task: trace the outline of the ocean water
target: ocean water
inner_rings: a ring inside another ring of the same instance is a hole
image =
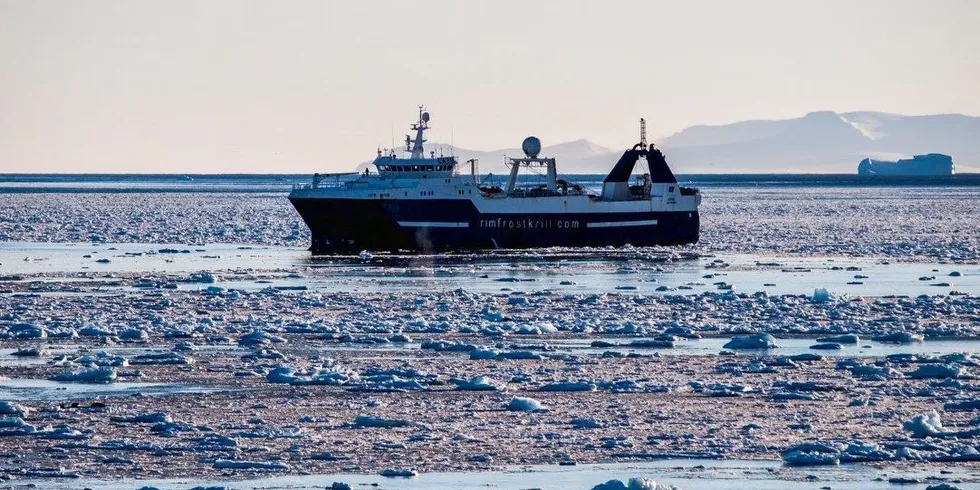
[[[45,281],[78,280],[77,273],[189,273],[203,270],[230,271],[256,268],[297,272],[266,275],[261,281],[241,279],[235,274],[220,274],[216,283],[182,284],[181,289],[202,289],[213,286],[253,291],[270,287],[328,292],[451,291],[458,289],[489,293],[502,291],[584,293],[612,293],[658,295],[693,295],[708,291],[765,292],[770,295],[791,294],[812,294],[816,288],[825,288],[837,296],[910,296],[958,293],[980,295],[980,265],[955,265],[929,262],[908,264],[869,258],[815,257],[778,257],[743,254],[724,254],[724,267],[719,267],[714,255],[690,259],[657,261],[639,253],[631,255],[621,251],[595,250],[587,254],[558,250],[497,254],[459,254],[427,256],[378,256],[369,260],[341,257],[313,258],[305,248],[225,244],[191,246],[133,243],[99,243],[95,244],[0,242],[0,261],[2,274],[46,274]],[[179,249],[181,253],[160,253]]]
[[[980,177],[864,179],[854,175],[680,175],[680,182],[703,188],[702,239],[698,246],[667,249],[558,249],[427,256],[310,257],[304,225],[284,197],[294,184],[309,182],[311,175],[0,175],[0,315],[15,311],[4,320],[79,327],[87,320],[115,330],[131,326],[148,330],[148,341],[108,346],[100,339],[0,339],[0,398],[37,406],[111,397],[110,403],[152,407],[161,399],[180,422],[199,423],[204,414],[168,407],[204,404],[228,388],[221,374],[202,384],[188,372],[212,369],[217,358],[259,373],[278,363],[300,368],[327,355],[356,370],[378,363],[422,359],[444,378],[465,365],[467,377],[485,373],[485,366],[464,356],[423,352],[418,341],[397,346],[318,342],[313,353],[295,336],[275,348],[285,353],[285,360],[245,359],[234,340],[250,329],[281,335],[281,322],[265,313],[309,320],[310,297],[325,298],[312,312],[329,318],[355,304],[364,322],[340,322],[357,337],[384,322],[444,314],[407,310],[421,294],[444,299],[462,290],[510,312],[509,297],[548,295],[551,301],[511,309],[529,324],[563,318],[579,296],[603,296],[593,312],[624,318],[614,306],[630,308],[630,322],[664,324],[669,311],[629,304],[634,296],[662,305],[684,296],[749,295],[744,301],[709,301],[710,317],[697,322],[719,324],[728,334],[681,342],[673,349],[592,348],[589,336],[511,336],[509,342],[546,343],[557,351],[596,360],[609,378],[623,367],[598,358],[606,349],[678,356],[716,356],[731,336],[729,328],[765,312],[804,333],[823,315],[807,298],[821,287],[843,299],[925,295],[939,300],[903,303],[886,313],[896,330],[916,322],[950,322],[961,335],[902,346],[870,341],[819,354],[863,359],[899,353],[929,354],[980,353],[974,318],[980,293],[980,234],[975,234]],[[177,489],[217,483],[232,488],[322,488],[340,480],[363,488],[414,489],[429,488],[586,489],[612,478],[648,477],[689,490],[752,489],[891,489],[891,477],[962,479],[959,488],[979,488],[976,465],[939,463],[895,469],[885,463],[814,468],[788,468],[777,459],[787,440],[747,453],[742,437],[714,439],[709,444],[725,444],[766,461],[672,460],[593,465],[508,467],[488,472],[426,472],[413,479],[387,479],[358,459],[347,474],[323,474],[290,457],[290,475],[228,472],[214,479],[174,474],[166,468],[182,466],[197,476],[212,463],[179,455],[136,459],[154,474],[117,468],[110,474],[88,453],[67,463],[41,450],[43,442],[7,438],[38,458],[16,464],[77,470],[82,478],[19,480],[43,488],[137,488],[148,484]],[[49,381],[53,359],[14,357],[18,348],[42,346],[58,357],[99,349],[126,356],[174,348],[175,339],[164,337],[170,325],[186,324],[202,311],[215,315],[216,322],[199,326],[205,336],[193,339],[195,366],[150,366],[146,382],[86,385]],[[921,407],[888,420],[885,435],[867,435],[875,444],[901,433],[901,422],[924,410],[923,399],[939,407],[956,388],[947,385],[906,398],[918,381],[897,377],[839,396],[871,396]],[[717,362],[744,362],[760,356],[813,352],[814,335],[777,335],[779,349],[718,358]],[[295,441],[312,451],[354,437],[379,437],[309,428],[317,437]],[[254,389],[271,401],[262,416],[274,420],[279,403],[294,403],[278,385],[260,384]],[[827,306],[827,315],[876,332],[877,309],[869,321],[849,314],[844,301]],[[78,413],[70,425],[113,434],[103,415]],[[832,412],[846,424],[832,439],[867,421],[860,406]],[[802,420],[832,416],[819,402],[801,403],[789,414]],[[270,438],[261,441],[271,453],[248,453],[248,459],[280,461],[286,446]],[[474,422],[475,431],[498,430],[505,414],[480,412],[487,422]],[[558,431],[573,414],[569,406],[541,418]],[[469,312],[446,311],[453,332],[467,324],[459,318],[479,315],[480,302]],[[787,306],[749,299],[762,294],[798,296]],[[592,188],[600,187],[604,174],[563,176]],[[974,414],[943,413],[951,427],[965,427]],[[241,424],[240,413],[217,409],[219,424]],[[678,383],[718,376],[711,370],[688,373]],[[213,274],[214,282],[183,280],[200,270]],[[818,365],[792,373],[803,377],[829,372]],[[788,428],[773,426],[759,438],[783,437]],[[540,439],[510,440],[533,453]],[[144,307],[168,296],[175,302],[163,310]],[[693,315],[702,312],[674,304],[670,309]],[[537,386],[526,383],[509,388],[521,393]],[[586,453],[586,461],[606,461],[599,453]],[[691,418],[682,432],[707,422]],[[396,396],[374,395],[393,407]],[[384,437],[398,441],[407,435],[393,432]],[[972,394],[965,390],[953,398],[966,399]],[[101,309],[90,315],[89,301]],[[805,433],[790,442],[813,438]],[[706,444],[701,435],[691,445]]]
[[[294,184],[310,183],[313,172],[309,174],[0,174],[0,193],[87,192],[288,192]],[[680,184],[702,187],[887,187],[895,186],[910,187],[936,186],[965,187],[980,187],[980,174],[961,174],[950,176],[918,177],[864,177],[853,174],[677,174]],[[605,174],[562,174],[562,178],[592,188],[600,187]],[[538,175],[520,175],[521,184],[532,184],[541,179]],[[496,175],[489,179],[485,175],[480,180],[501,183],[505,176]]]
[[[465,472],[423,473],[413,478],[386,478],[374,475],[355,474],[272,476],[249,480],[190,480],[186,479],[109,481],[94,479],[42,481],[46,489],[114,489],[123,486],[131,488],[149,485],[165,488],[186,489],[208,485],[244,489],[314,489],[329,488],[335,481],[348,483],[353,488],[379,488],[393,490],[451,489],[458,490],[475,490],[491,488],[498,490],[540,489],[545,490],[586,490],[612,479],[645,478],[680,487],[684,490],[814,490],[830,488],[838,490],[884,490],[901,488],[922,489],[925,485],[898,485],[887,482],[891,477],[922,478],[934,476],[942,470],[946,479],[971,478],[977,472],[961,466],[934,468],[929,471],[881,468],[863,465],[849,465],[795,468],[782,466],[780,462],[735,460],[715,461],[674,459],[658,461],[567,466],[549,465],[514,467],[488,472]],[[973,483],[956,483],[959,489],[978,489],[980,485]]]

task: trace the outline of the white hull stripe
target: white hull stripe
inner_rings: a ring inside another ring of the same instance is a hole
[[[403,227],[412,227],[435,228],[469,228],[469,222],[439,222],[417,221],[399,221],[398,224]]]
[[[658,221],[654,219],[652,220],[643,220],[623,221],[601,222],[591,222],[586,225],[589,228],[623,227],[644,226],[657,225]]]

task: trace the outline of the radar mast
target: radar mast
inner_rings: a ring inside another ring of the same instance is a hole
[[[419,105],[419,118],[418,122],[411,125],[411,129],[417,132],[413,140],[409,134],[405,136],[406,151],[411,153],[411,158],[415,159],[424,158],[424,148],[423,144],[426,140],[424,138],[424,131],[428,129],[428,123],[430,119],[429,113],[425,111],[424,106]]]

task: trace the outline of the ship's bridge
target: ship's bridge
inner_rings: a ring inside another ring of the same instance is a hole
[[[455,157],[412,158],[398,158],[392,155],[378,156],[373,163],[377,169],[380,177],[391,179],[412,179],[443,178],[455,175],[458,162]]]

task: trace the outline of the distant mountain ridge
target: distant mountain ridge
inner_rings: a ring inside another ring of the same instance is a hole
[[[690,127],[658,141],[675,173],[857,173],[857,165],[863,158],[898,159],[918,154],[939,153],[951,155],[959,172],[980,172],[980,118],[958,114],[944,114],[913,116],[867,111],[840,113],[819,110],[798,118],[778,120],[751,120],[722,125],[699,125]],[[541,155],[557,158],[560,173],[605,173],[615,164],[624,149],[611,149],[583,139],[543,147]],[[472,150],[431,142],[426,149],[438,155],[455,154],[461,162],[478,158],[481,173],[505,173],[504,158],[522,156],[519,147],[487,151]]]
[[[917,154],[940,153],[951,155],[960,170],[980,172],[980,118],[957,114],[910,116],[868,111],[841,113],[821,111],[809,113],[799,118],[769,121],[745,121],[715,126],[694,126],[662,139],[659,143],[680,172],[695,173],[757,172],[830,173],[856,173],[857,165],[863,158],[899,159]]]

